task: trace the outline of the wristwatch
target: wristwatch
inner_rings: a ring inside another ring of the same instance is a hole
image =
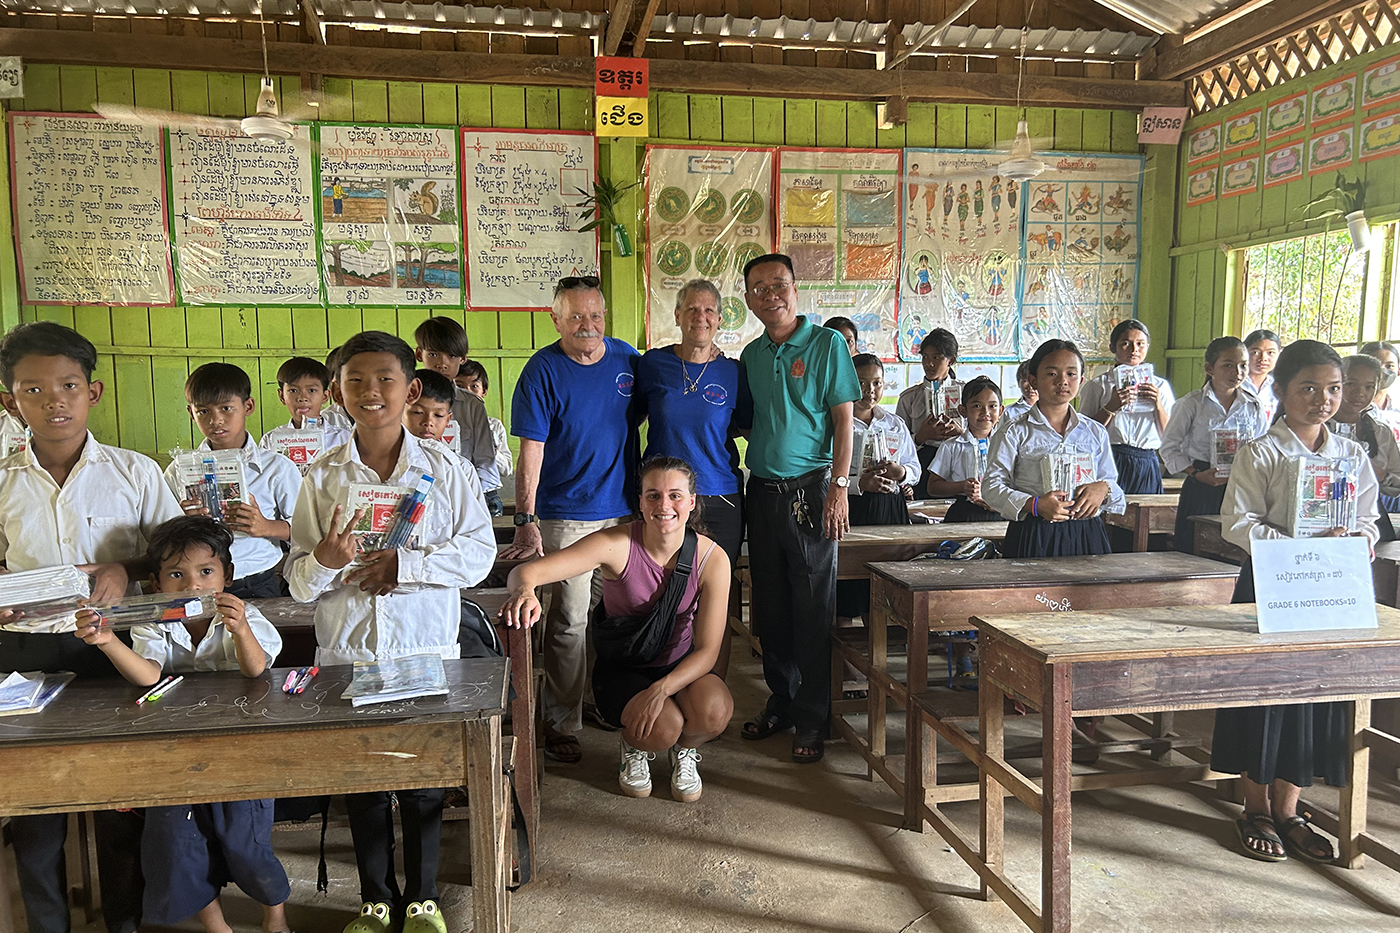
[[[849,487],[849,477],[846,475],[841,475],[834,478],[833,482],[836,486],[844,489]]]
[[[513,523],[517,528],[531,523],[536,523],[538,519],[536,515],[528,513],[522,513],[516,512],[513,517]]]

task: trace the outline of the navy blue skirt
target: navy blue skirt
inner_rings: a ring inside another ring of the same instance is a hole
[[[998,522],[1003,520],[1001,515],[993,510],[983,508],[974,504],[965,496],[958,496],[948,510],[944,518],[944,523],[993,522]]]
[[[272,799],[147,808],[142,841],[142,869],[145,876],[144,919],[148,924],[169,925],[184,921],[210,904],[229,881],[237,884],[250,898],[268,907],[283,903],[291,896],[288,878],[269,841],[274,817]]]
[[[1310,787],[1316,778],[1321,778],[1330,786],[1346,786],[1348,776],[1350,739],[1352,731],[1350,703],[1333,702],[1221,709],[1216,711],[1212,744],[1211,767],[1218,772],[1243,774],[1259,784],[1270,784],[1278,778],[1299,787]],[[1247,559],[1241,568],[1232,603],[1254,603],[1255,597],[1251,563]]]
[[[1126,495],[1162,494],[1164,490],[1162,482],[1161,464],[1157,450],[1149,450],[1121,444],[1113,444],[1111,450],[1118,473],[1118,484]]]
[[[1193,553],[1194,524],[1188,520],[1193,515],[1219,515],[1227,486],[1213,486],[1200,482],[1192,476],[1186,476],[1179,497],[1174,533],[1174,545],[1177,551],[1189,554]]]
[[[1059,557],[1110,554],[1111,547],[1101,515],[1086,519],[1051,522],[1034,516],[1009,523],[1003,549],[1004,556],[1011,558]]]

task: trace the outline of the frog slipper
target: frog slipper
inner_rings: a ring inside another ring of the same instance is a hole
[[[447,933],[447,927],[445,919],[435,900],[426,900],[422,902],[411,902],[407,908],[401,933]]]
[[[345,927],[343,933],[389,933],[390,929],[391,908],[389,904],[382,902],[367,902],[363,904],[359,916]],[[440,933],[447,933],[444,928]]]

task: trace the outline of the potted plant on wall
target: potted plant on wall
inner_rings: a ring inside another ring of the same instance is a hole
[[[620,257],[632,256],[632,247],[626,226],[617,221],[614,213],[618,203],[627,190],[636,187],[636,183],[620,186],[613,183],[610,179],[599,177],[594,181],[592,194],[578,187],[574,190],[584,198],[574,206],[581,211],[579,220],[588,222],[576,232],[584,233],[601,226],[611,231],[615,253]]]
[[[1365,184],[1359,179],[1348,181],[1342,172],[1338,172],[1334,186],[1307,204],[1303,210],[1303,221],[1340,217],[1345,220],[1355,254],[1369,250],[1369,228],[1364,212]],[[1327,208],[1317,213],[1312,213],[1316,208]]]

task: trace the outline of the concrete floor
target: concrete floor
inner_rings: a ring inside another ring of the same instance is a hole
[[[577,933],[652,933],[656,931],[786,933],[1017,933],[1025,929],[1005,905],[975,899],[975,877],[936,834],[900,831],[896,797],[882,784],[865,780],[863,763],[842,742],[829,743],[823,763],[800,767],[789,762],[790,734],[755,743],[738,740],[738,725],[762,702],[757,660],[735,653],[736,720],[724,738],[703,748],[704,798],[689,806],[671,801],[665,757],[654,765],[655,794],[645,801],[623,798],[616,789],[616,735],[584,729],[585,761],[573,767],[547,762],[543,780],[542,861],[535,880],[512,897],[513,930]],[[1207,788],[1184,786],[1084,793],[1074,797],[1074,927],[1076,931],[1246,931],[1400,931],[1400,877],[1377,864],[1359,872],[1292,861],[1269,865],[1235,853],[1234,808]],[[277,832],[273,842],[295,882],[288,914],[297,933],[338,933],[359,905],[348,830],[329,834],[331,893],[317,896],[314,886],[318,831]],[[464,885],[465,823],[448,825],[445,841],[443,905],[454,933],[471,929],[470,891]],[[1033,814],[1013,799],[1008,801],[1008,863],[1021,890],[1038,892],[1038,845]],[[1400,786],[1385,782],[1372,791],[1372,830],[1400,843]],[[260,916],[255,905],[233,891],[224,900],[238,933],[257,933]],[[976,832],[976,806],[970,802],[944,808],[970,835]],[[1335,794],[1319,787],[1311,798],[1335,808]],[[1034,719],[1008,724],[1008,731],[1034,729]]]

